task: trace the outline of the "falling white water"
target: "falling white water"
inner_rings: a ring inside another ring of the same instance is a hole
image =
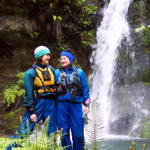
[[[100,26],[98,27],[97,32],[97,40],[96,49],[93,53],[91,59],[91,63],[93,68],[93,72],[91,76],[92,81],[91,92],[91,99],[96,100],[102,104],[103,112],[105,134],[109,133],[108,132],[109,125],[108,124],[109,120],[110,108],[110,102],[113,89],[113,78],[115,71],[116,65],[116,61],[118,54],[118,48],[120,47],[121,43],[121,42],[124,38],[128,39],[130,34],[128,22],[126,17],[131,0],[111,0],[108,6],[104,8],[103,15],[104,16]]]

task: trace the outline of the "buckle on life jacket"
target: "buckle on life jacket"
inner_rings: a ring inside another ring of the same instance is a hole
[[[67,74],[61,67],[60,71],[60,73],[61,71],[60,76],[57,83],[58,85],[57,90],[60,95],[66,94],[68,92],[70,93],[72,97],[72,101],[75,101],[77,95],[81,95],[82,93],[80,80],[78,76],[77,68],[75,68],[71,74]]]

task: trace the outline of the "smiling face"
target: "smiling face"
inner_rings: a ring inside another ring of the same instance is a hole
[[[49,64],[50,56],[49,54],[46,54],[42,56],[41,60],[41,64],[46,65],[48,65]]]
[[[70,59],[69,61],[68,57],[64,56],[61,56],[60,59],[61,66],[64,68],[64,67],[68,67],[70,64]]]

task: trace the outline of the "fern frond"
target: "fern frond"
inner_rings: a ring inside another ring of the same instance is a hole
[[[85,125],[85,141],[88,143],[92,143],[93,145],[97,143],[97,142],[102,140],[104,137],[104,123],[103,119],[104,121],[103,116],[104,116],[102,112],[104,111],[102,111],[102,107],[101,105],[98,101],[94,100],[91,104],[90,113],[88,115],[88,123],[89,124]]]

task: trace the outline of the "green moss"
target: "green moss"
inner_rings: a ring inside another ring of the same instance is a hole
[[[150,82],[144,82],[143,81],[144,85],[149,86],[150,86]]]
[[[137,18],[141,18],[139,17],[144,16],[145,12],[145,2],[143,0],[141,1],[137,1],[136,4],[135,2],[133,7],[135,11],[134,11]]]
[[[150,121],[149,121],[145,123],[142,131],[141,132],[140,138],[141,137],[142,138],[146,138],[150,139]]]
[[[145,52],[150,53],[150,30],[146,30],[144,31],[143,42],[145,49],[147,49],[147,51]]]
[[[137,77],[139,81],[145,82],[146,84],[146,82],[149,83],[150,83],[150,68],[147,69],[139,73],[138,77]]]
[[[129,57],[129,55],[125,52],[127,51],[121,51],[120,55],[119,56],[119,57],[122,62],[126,62]]]
[[[130,56],[129,55],[126,51],[127,50],[122,49],[119,55],[119,62],[122,64],[126,64],[127,66],[131,66],[132,65],[132,61]]]
[[[139,10],[140,11],[141,10],[142,12],[145,6],[145,2],[143,1],[137,1],[136,3],[135,1],[133,8]]]
[[[132,13],[130,13],[131,17],[132,17],[133,23],[137,23],[143,21],[144,19],[149,17],[149,11],[147,5],[148,5],[146,1],[147,0],[141,0],[139,1],[135,1],[132,6]]]

